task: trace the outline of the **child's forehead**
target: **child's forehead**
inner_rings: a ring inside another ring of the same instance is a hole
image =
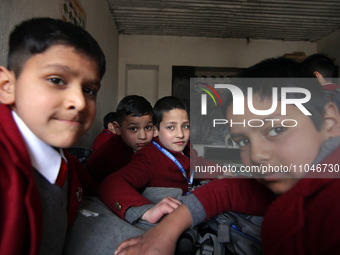
[[[126,115],[123,121],[123,123],[128,125],[131,124],[139,124],[149,122],[153,122],[153,118],[152,115],[148,114],[143,115],[141,116],[137,116],[133,114],[128,114],[130,115]]]
[[[188,115],[187,111],[183,109],[176,108],[168,111],[164,111],[162,115],[162,122],[169,118],[169,119],[174,118],[183,118],[188,119]]]
[[[27,57],[22,65],[22,70],[26,69],[29,67],[35,66],[41,71],[53,69],[57,69],[65,71],[76,70],[77,68],[81,70],[90,69],[98,74],[98,67],[95,61],[87,55],[81,51],[77,50],[73,47],[68,45],[60,44],[56,44],[47,48],[47,49],[40,53],[33,54]],[[83,63],[79,66],[75,63],[75,59],[81,63]]]
[[[85,52],[85,50],[80,49],[73,45],[66,43],[60,42],[56,42],[51,45],[43,52],[42,51],[42,55],[44,52],[58,48],[66,48],[71,50],[72,52],[73,53],[78,55],[82,57],[83,58],[91,59],[92,61],[92,57],[90,57],[90,55]]]

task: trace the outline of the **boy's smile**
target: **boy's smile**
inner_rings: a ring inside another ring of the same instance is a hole
[[[78,52],[72,47],[60,45],[52,46],[41,54],[37,54],[28,59],[23,68],[21,73],[14,82],[14,100],[11,104],[12,108],[38,138],[54,147],[69,147],[75,144],[79,139],[90,127],[94,119],[96,110],[96,95],[100,87],[100,79],[96,62],[80,52]]]
[[[117,134],[120,135],[125,144],[126,144],[131,148],[136,151],[140,150],[149,144],[152,140],[154,134],[153,127],[153,121],[151,115],[146,115],[138,117],[137,116],[127,115],[119,127],[118,123],[115,124]]]
[[[188,142],[190,134],[189,123],[188,115],[186,111],[181,109],[174,109],[163,113],[162,121],[160,123],[160,128],[156,132],[160,141],[166,149],[178,152],[182,152],[186,146]]]
[[[251,166],[269,165],[274,166],[295,166],[308,164],[312,164],[317,155],[322,144],[326,141],[327,137],[323,131],[317,131],[310,117],[306,116],[296,107],[292,105],[287,105],[287,115],[282,116],[280,107],[272,114],[264,116],[253,115],[245,104],[245,115],[232,115],[232,104],[227,108],[227,118],[232,118],[234,122],[246,121],[253,119],[276,119],[274,127],[271,122],[264,121],[263,127],[253,127],[246,125],[233,125],[230,129],[231,136],[234,141],[239,144],[241,153],[241,158],[244,165]],[[287,172],[289,173],[268,174],[260,176],[258,180],[270,188],[274,193],[283,193],[293,186],[303,174],[298,172]],[[255,109],[269,109],[272,103],[270,99],[261,99],[255,95],[253,100]],[[280,122],[285,119],[292,119],[298,122],[297,127],[284,127]]]

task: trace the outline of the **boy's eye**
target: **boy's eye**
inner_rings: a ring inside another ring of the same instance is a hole
[[[239,139],[241,140],[233,141],[241,147],[243,147],[249,144],[249,140],[247,139]]]
[[[184,125],[183,126],[184,129],[189,129],[190,127],[190,125],[188,124],[186,124]]]
[[[146,125],[145,130],[152,130],[152,126],[150,125],[151,126],[147,126]]]
[[[133,131],[137,131],[137,127],[130,127],[129,130]]]
[[[65,83],[62,79],[54,77],[47,79],[52,83],[58,85],[65,85]]]
[[[172,130],[174,129],[174,126],[168,126],[167,129]]]
[[[277,136],[286,130],[286,128],[284,127],[275,127],[271,129],[270,129],[268,133],[268,135],[272,137]]]
[[[97,90],[89,87],[85,87],[84,89],[83,87],[83,92],[92,96],[96,96],[97,94]]]

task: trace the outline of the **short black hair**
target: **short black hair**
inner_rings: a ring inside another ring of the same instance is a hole
[[[188,112],[187,108],[183,101],[180,99],[176,97],[172,96],[167,96],[158,100],[154,105],[153,122],[157,129],[159,130],[160,124],[163,118],[163,114],[170,111],[174,109],[180,109],[184,110]]]
[[[96,62],[98,66],[98,73],[101,79],[105,72],[106,66],[106,62],[104,54],[95,39],[86,31],[82,28],[71,23],[57,19],[47,18],[32,18],[21,23],[14,28],[10,35],[8,61],[7,65],[8,69],[13,71],[16,76],[19,77],[23,67],[27,60],[34,55],[42,53],[50,47],[54,45],[60,45],[71,46],[85,54]]]
[[[309,90],[311,94],[311,99],[307,102],[304,105],[311,114],[311,118],[317,130],[320,130],[323,123],[324,106],[330,101],[316,78],[309,76],[305,68],[299,63],[293,60],[280,57],[282,58],[272,58],[264,60],[246,69],[238,75],[238,77],[231,82],[234,83],[241,89],[244,95],[246,95],[248,87],[253,87],[253,94],[259,95],[261,99],[272,98],[272,87],[278,87],[278,100],[280,100],[281,90],[284,87],[300,87]],[[227,91],[226,98],[226,104],[224,104],[224,112],[226,112],[227,107],[231,104],[233,99],[230,91]],[[289,93],[287,98],[301,98],[301,93]]]
[[[125,97],[119,102],[119,103],[116,109],[117,119],[118,125],[119,123],[120,126],[127,116],[131,115],[134,117],[140,117],[146,115],[154,116],[153,115],[153,109],[149,101],[144,98],[144,97],[136,95],[129,95]]]
[[[295,61],[294,60],[282,57],[276,58],[268,58],[263,60],[256,64],[245,69],[241,71],[241,73],[237,75],[237,77],[248,78],[310,78],[315,77],[309,73],[304,66]]]
[[[112,122],[116,121],[116,112],[111,112],[107,114],[106,114],[103,119],[104,128],[107,129],[108,129],[108,124],[110,123],[114,123]]]
[[[312,54],[306,58],[302,61],[302,65],[306,68],[308,72],[312,74],[316,71],[320,73],[324,78],[334,78],[338,76],[338,71],[336,66],[332,59],[323,54]]]

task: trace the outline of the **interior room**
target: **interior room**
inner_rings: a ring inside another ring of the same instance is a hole
[[[197,75],[215,75],[220,76],[227,72],[234,72],[270,57],[288,56],[299,61],[312,53],[324,53],[334,60],[339,67],[340,61],[340,3],[336,1],[320,1],[312,5],[307,1],[296,0],[292,1],[275,0],[265,1],[242,0],[236,1],[184,1],[100,0],[57,0],[53,1],[37,0],[2,0],[0,6],[0,65],[7,65],[8,34],[18,22],[31,17],[46,16],[56,18],[70,19],[64,7],[73,3],[80,12],[81,25],[94,36],[104,51],[107,62],[107,70],[102,82],[102,87],[97,97],[97,114],[93,126],[81,140],[79,146],[90,147],[94,139],[101,130],[103,117],[109,112],[114,110],[120,99],[129,94],[137,94],[145,96],[153,105],[158,98],[175,93],[177,86],[174,81],[178,82],[181,77],[180,73],[193,72]]]

